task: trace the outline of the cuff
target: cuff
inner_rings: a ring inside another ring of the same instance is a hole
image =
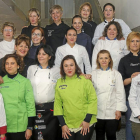
[[[34,123],[34,121],[35,117],[28,117],[28,126],[26,127],[33,127]]]
[[[61,126],[62,126],[66,125],[65,121],[62,115],[61,116],[57,116],[58,119]]]
[[[6,134],[7,132],[7,126],[3,126],[1,127],[0,128],[0,136],[2,134]]]
[[[91,119],[92,115],[93,114],[87,114],[84,120],[84,121],[89,123]]]

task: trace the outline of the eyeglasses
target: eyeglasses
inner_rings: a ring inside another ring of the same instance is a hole
[[[11,29],[4,29],[5,32],[9,32],[7,31],[11,32],[14,30]]]
[[[32,33],[32,36],[36,37],[34,36],[41,37],[41,34],[39,33],[35,34],[37,33]]]

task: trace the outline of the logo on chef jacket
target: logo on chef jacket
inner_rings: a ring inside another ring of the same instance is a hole
[[[138,82],[137,85],[140,86],[140,82]]]
[[[59,88],[64,89],[66,89],[67,85],[63,85],[59,86]]]
[[[38,131],[38,140],[44,140],[43,137],[41,130],[39,133]]]
[[[115,86],[115,80],[112,80],[110,86]]]
[[[52,36],[52,32],[55,30],[48,30],[48,36]]]
[[[38,119],[42,118],[42,114],[41,113],[37,113],[37,118],[40,118]]]
[[[2,88],[9,88],[9,86],[0,86],[0,90]]]
[[[44,107],[44,104],[38,104],[38,106],[43,107]]]
[[[46,125],[36,125],[35,124],[34,129],[46,129]]]

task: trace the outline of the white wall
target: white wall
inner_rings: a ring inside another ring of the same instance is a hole
[[[128,24],[131,29],[136,28],[134,27],[140,26],[140,0],[99,0],[99,2],[102,8],[104,4],[110,2],[108,3],[112,3],[115,7],[116,11],[115,9],[115,17],[118,18],[122,19]]]

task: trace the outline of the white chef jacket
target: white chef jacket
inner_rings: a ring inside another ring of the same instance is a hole
[[[98,104],[97,111],[98,109],[97,118],[100,119],[115,119],[115,112],[118,111],[124,111],[124,113],[127,109],[126,105],[126,101],[124,87],[122,78],[121,74],[117,71],[113,69],[112,70],[110,69],[106,71],[104,71],[100,69],[95,69],[97,70],[92,71],[92,79],[93,85],[96,91],[97,97],[97,102],[98,100],[97,106]]]
[[[106,37],[105,40],[98,40],[98,41],[95,46],[93,51],[92,58],[92,70],[95,70],[97,66],[96,64],[97,54],[98,54],[100,50],[108,50],[110,52],[113,62],[113,68],[117,70],[118,70],[118,67],[120,59],[125,56],[125,55],[129,53],[128,49],[127,51],[126,41],[124,40],[108,40]]]
[[[85,68],[86,74],[91,74],[91,67],[88,54],[85,48],[86,47],[80,46],[82,45],[74,44],[76,45],[72,48],[69,44],[65,43],[67,44],[61,46],[57,48],[56,52],[55,56],[56,54],[55,62],[55,66],[60,67],[62,59],[67,55],[73,55],[75,58],[78,65],[83,73],[84,73],[84,66],[85,64]]]
[[[0,60],[2,58],[7,54],[13,54],[15,51],[14,47],[15,45],[15,40],[14,39],[10,42],[4,40],[0,42]]]
[[[0,127],[6,126],[7,125],[6,122],[6,116],[5,112],[3,99],[1,93],[0,94]]]
[[[130,94],[128,98],[131,110],[132,110],[132,114],[131,115],[130,120],[136,123],[140,123],[139,119],[136,117],[140,116],[140,73],[139,75],[132,79],[130,91]]]
[[[39,104],[40,103],[45,103],[52,102],[54,101],[55,91],[55,86],[58,78],[60,78],[60,68],[54,67],[50,69],[42,69],[38,66],[37,65],[33,65],[29,67],[27,73],[27,77],[31,82],[33,89],[34,94],[35,102]]]
[[[106,25],[108,25],[108,21],[104,20],[106,21],[101,23],[96,27],[94,34],[94,38],[93,36],[92,42],[95,46],[97,42],[100,37],[103,36],[103,32]],[[128,35],[131,31],[128,25],[121,19],[116,19],[115,17],[114,21],[118,22],[120,25],[122,29],[123,36],[126,40]]]

